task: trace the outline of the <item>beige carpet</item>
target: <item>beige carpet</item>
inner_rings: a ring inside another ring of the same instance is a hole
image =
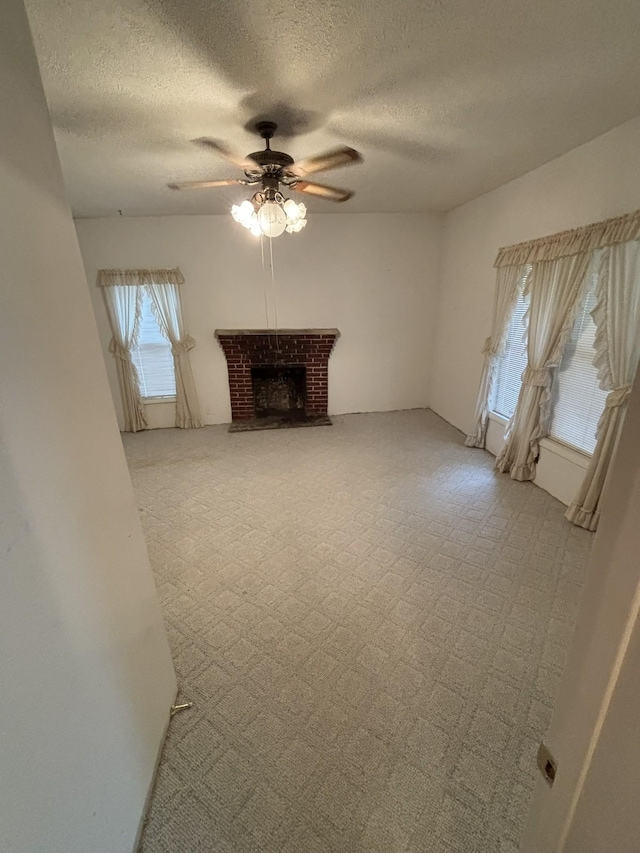
[[[160,430],[124,437],[182,692],[196,707],[177,716],[172,723],[143,841],[143,853],[211,853],[215,851],[268,851],[272,853],[401,853],[515,853],[534,780],[536,747],[548,724],[576,609],[592,535],[565,522],[561,505],[539,488],[495,474],[489,454],[464,448],[461,434],[428,411],[339,416],[332,427],[229,435],[223,426],[193,431]]]

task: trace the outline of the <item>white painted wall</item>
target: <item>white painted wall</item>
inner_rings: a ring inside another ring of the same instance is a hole
[[[339,215],[310,215],[306,230],[296,235],[283,235],[273,241],[279,328],[339,327],[341,334],[329,362],[329,412],[334,413],[404,409],[427,406],[438,282],[442,216],[427,214],[343,214]],[[110,333],[101,296],[94,282],[99,268],[180,267],[186,279],[183,295],[187,324],[198,345],[192,352],[192,365],[206,423],[230,422],[229,393],[225,358],[213,334],[215,328],[265,328],[264,285],[268,285],[272,321],[273,301],[269,276],[263,273],[259,243],[228,216],[80,219],[76,224],[116,408],[122,425],[120,398],[113,359],[107,350]],[[171,406],[147,406],[152,425],[173,426]]]
[[[21,0],[6,0],[0,31],[0,187],[0,485],[0,850],[6,853],[132,853],[175,687],[175,678],[114,413],[72,219],[65,198],[51,127],[26,18]]]
[[[625,426],[608,486],[599,529],[595,538],[577,622],[551,725],[545,740],[559,765],[555,785],[550,789],[542,779],[538,781],[521,847],[521,853],[636,853],[640,848],[640,810],[638,806],[638,786],[640,778],[640,739],[638,735],[640,700],[640,524],[640,444],[640,380],[635,383]]]
[[[445,218],[442,269],[430,390],[430,407],[465,433],[471,430],[482,364],[481,348],[491,329],[495,276],[493,265],[498,248],[604,219],[640,208],[640,118],[637,118],[543,166],[536,170],[450,212]],[[580,466],[566,465],[565,475],[559,476],[557,456],[549,458],[549,447],[542,447],[536,483],[566,503],[569,483],[581,480]],[[500,425],[492,424],[490,436],[493,453],[501,446]]]

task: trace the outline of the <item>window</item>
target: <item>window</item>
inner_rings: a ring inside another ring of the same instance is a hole
[[[587,292],[563,355],[554,384],[554,395],[550,436],[555,439],[589,454],[593,453],[596,443],[596,428],[605,404],[607,393],[599,388],[596,369],[593,364],[596,328],[591,313],[596,303],[597,271],[593,263],[588,273]]]
[[[597,372],[593,364],[596,327],[591,314],[596,302],[597,264],[595,257],[587,273],[588,282],[584,299],[576,319],[554,382],[550,437],[590,455],[594,451],[596,443],[596,428],[606,400],[607,393],[599,388]],[[520,285],[516,307],[509,326],[504,355],[498,363],[491,410],[506,418],[511,418],[515,409],[521,385],[521,377],[527,363],[524,320],[527,304],[523,297],[526,276]]]
[[[146,289],[142,290],[141,318],[138,343],[132,350],[133,361],[138,373],[140,393],[144,399],[170,397],[175,397],[176,391],[174,365],[170,342],[162,334],[152,310],[152,301]]]
[[[504,355],[499,361],[494,386],[494,394],[491,408],[496,413],[506,418],[510,418],[514,413],[521,385],[522,374],[527,365],[527,355],[525,337],[524,316],[529,303],[524,298],[524,289],[530,267],[527,272],[520,284],[516,306],[509,326]]]

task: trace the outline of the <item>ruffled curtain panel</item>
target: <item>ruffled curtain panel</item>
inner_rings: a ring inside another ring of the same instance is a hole
[[[468,435],[465,442],[466,446],[484,448],[486,444],[486,435],[496,371],[500,359],[504,354],[509,325],[515,308],[520,288],[525,284],[532,267],[528,265],[504,267],[498,269],[492,331],[491,335],[485,342],[483,350],[484,360],[475,415],[475,431]]]
[[[109,348],[116,360],[117,370],[123,406],[125,431],[137,432],[147,427],[136,368],[132,358],[132,350],[137,341],[140,322],[141,308],[140,290],[137,286],[116,284],[103,289],[107,313],[113,335]]]
[[[596,305],[592,313],[596,327],[594,363],[597,369],[601,388],[609,392],[598,426],[596,447],[580,490],[567,511],[566,517],[575,524],[596,531],[599,520],[601,501],[612,459],[620,437],[633,381],[640,358],[640,242],[634,241],[602,250],[598,259],[599,274]]]
[[[154,312],[161,331],[171,344],[174,362],[176,386],[176,428],[198,428],[203,426],[188,352],[195,346],[195,341],[185,332],[179,288],[175,283],[168,282],[163,284],[153,283],[146,286],[153,302]]]
[[[162,333],[171,344],[176,380],[176,428],[195,428],[203,426],[189,355],[196,342],[185,331],[179,286],[185,282],[179,269],[107,269],[98,271],[98,283],[103,289],[113,336],[110,349],[118,361],[118,371],[125,415],[125,430],[135,432],[147,427],[137,374],[132,358],[132,350],[137,343],[141,308],[141,288],[145,287],[152,300],[155,317]]]
[[[590,257],[584,254],[534,264],[527,282],[525,297],[529,296],[529,305],[525,318],[527,346],[527,365],[522,376],[522,383],[515,411],[505,432],[505,445],[496,462],[499,471],[510,473],[512,478],[521,481],[534,479],[539,451],[539,440],[548,434],[551,411],[551,388],[554,370],[559,364],[579,303],[579,297]]]

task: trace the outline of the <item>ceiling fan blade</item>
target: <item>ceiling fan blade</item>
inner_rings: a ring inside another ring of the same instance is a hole
[[[192,141],[195,143],[213,150],[229,162],[241,169],[246,170],[262,172],[262,167],[253,160],[249,158],[242,157],[236,154],[221,141],[205,137],[203,137]]]
[[[291,189],[336,202],[343,202],[353,197],[354,191],[347,190],[305,181],[297,181],[290,185]]]
[[[239,185],[248,185],[253,182],[241,179],[231,178],[226,179],[207,181],[193,181],[168,184],[168,187],[175,190],[186,189],[219,187]]]
[[[363,158],[361,154],[353,148],[343,146],[310,158],[297,161],[285,169],[286,174],[302,177],[315,173],[362,162]]]

